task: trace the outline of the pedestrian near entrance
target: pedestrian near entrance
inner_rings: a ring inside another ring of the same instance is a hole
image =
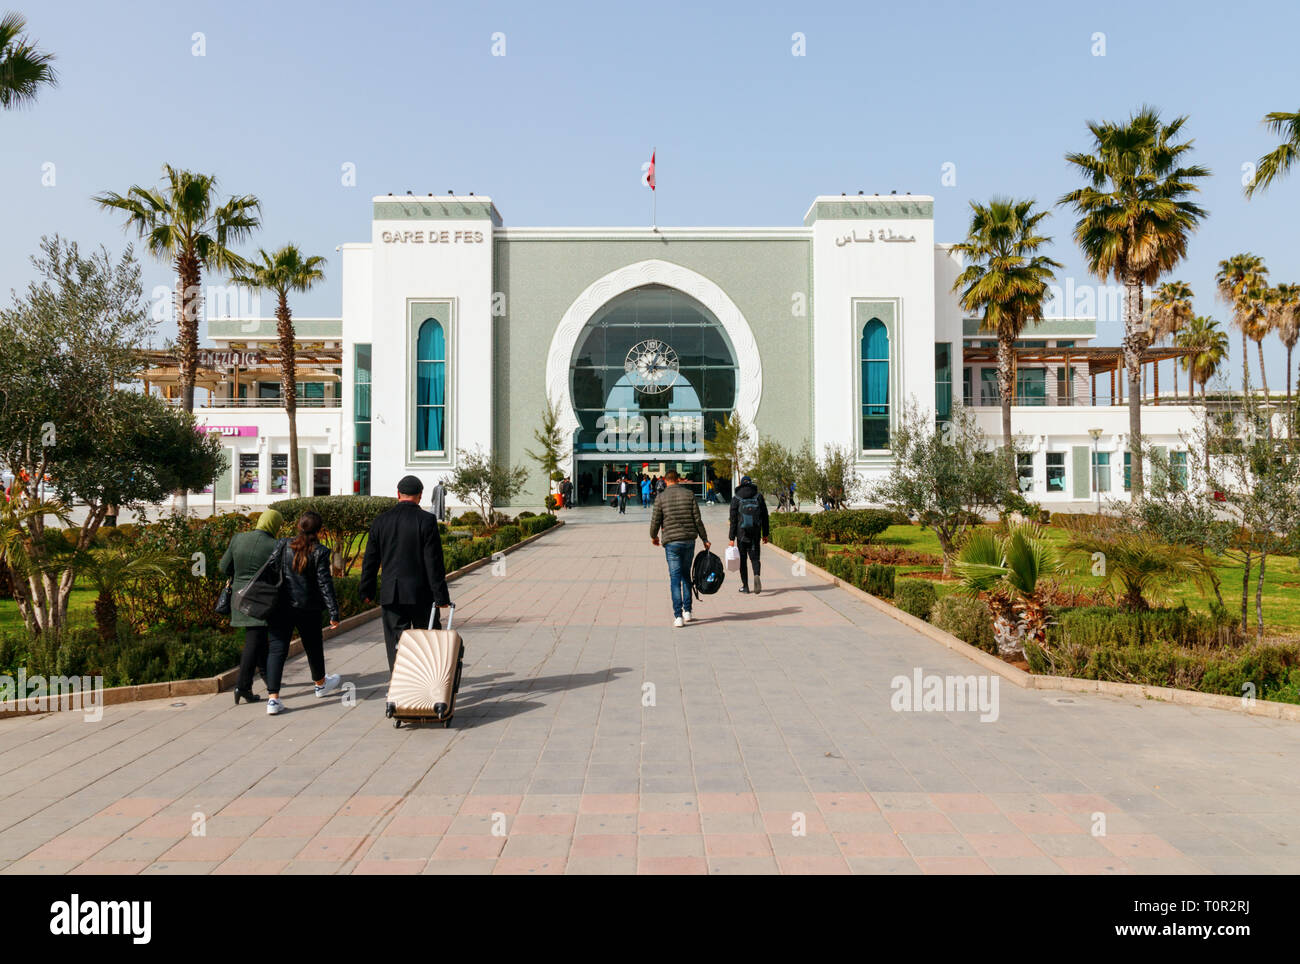
[[[618,510],[619,514],[626,514],[626,506],[630,485],[629,480],[624,473],[620,478],[618,482]]]
[[[687,487],[680,484],[680,479],[676,471],[669,471],[663,477],[665,488],[655,501],[651,516],[650,535],[652,544],[664,547],[668,568],[675,627],[680,627],[691,621],[691,571],[697,535],[707,551],[710,545],[694,493]]]
[[[755,594],[762,592],[761,577],[760,547],[770,540],[770,526],[768,510],[765,500],[750,477],[744,476],[737,487],[730,506],[729,544],[738,548],[740,556],[741,593],[749,593],[749,566],[753,569]]]
[[[447,607],[450,603],[438,526],[434,517],[419,507],[423,486],[416,476],[406,476],[397,484],[398,504],[377,516],[370,528],[361,571],[358,591],[363,600],[372,601],[377,597],[382,609],[382,620],[390,674],[395,662],[398,640],[406,629],[426,629],[435,603],[439,609]],[[440,614],[434,614],[433,629],[441,629]]]
[[[284,522],[282,516],[277,510],[269,509],[262,512],[254,530],[236,534],[219,562],[220,569],[231,581],[231,593],[237,593],[245,588],[271,556],[277,545],[276,534]],[[255,668],[266,679],[268,652],[268,637],[266,621],[248,615],[233,606],[230,613],[231,628],[242,627],[244,631],[244,644],[234,691],[236,706],[242,700],[252,703],[262,699],[252,691],[253,676]]]
[[[648,507],[650,503],[650,496],[652,481],[648,476],[642,478],[640,485],[641,499],[642,507]]]

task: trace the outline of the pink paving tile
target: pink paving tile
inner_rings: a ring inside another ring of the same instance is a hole
[[[268,876],[277,875],[288,865],[288,860],[269,860],[265,861],[251,860],[227,860],[213,870],[213,875],[251,875]]]
[[[699,834],[701,831],[699,814],[686,812],[662,813],[642,812],[639,816],[638,833],[650,835],[659,834]]]
[[[302,837],[307,838],[315,836],[330,818],[322,815],[296,815],[292,816],[272,816],[254,832],[254,837]]]
[[[841,793],[821,792],[814,795],[819,806],[823,812],[832,810],[843,812],[875,812],[880,809],[870,793]]]
[[[1057,857],[1053,859],[1068,873],[1084,875],[1126,875],[1134,873],[1122,860],[1114,857]]]
[[[538,813],[534,814],[521,814],[515,817],[509,827],[510,834],[523,835],[544,834],[573,835],[576,823],[576,816],[572,814],[548,813]]]
[[[436,859],[475,859],[498,858],[503,848],[506,838],[483,834],[474,835],[450,835],[444,836],[433,854]]]
[[[1094,794],[1043,794],[1046,799],[1062,810],[1071,813],[1113,812],[1118,809],[1108,800],[1102,796]]]
[[[915,860],[923,873],[941,875],[987,875],[993,873],[992,868],[979,857],[945,856],[943,857],[916,857]]]
[[[69,875],[99,875],[112,876],[137,874],[150,865],[151,861],[131,861],[127,860],[113,861],[104,861],[88,860],[69,871]]]
[[[115,837],[83,837],[62,835],[51,839],[27,855],[27,860],[85,860],[112,843]]]
[[[755,796],[751,793],[701,793],[699,799],[699,807],[701,812],[708,813],[750,813],[757,812],[758,808]]]
[[[735,833],[737,834],[706,834],[704,840],[706,854],[711,857],[745,857],[768,856],[773,853],[771,843],[766,834],[753,833],[755,834]]]
[[[637,813],[639,806],[639,794],[583,794],[580,800],[579,809],[580,813],[586,814],[590,813],[599,814]]]
[[[270,817],[276,815],[289,803],[292,798],[286,797],[275,797],[246,796],[237,798],[229,803],[219,813],[223,815],[236,816],[261,816]]]
[[[516,814],[523,799],[522,795],[472,795],[466,797],[462,803],[459,812],[463,815],[488,815],[499,812],[511,815]]]
[[[361,860],[352,871],[354,875],[418,875],[423,873],[428,861],[421,859],[404,859],[382,860]]]
[[[133,828],[130,832],[131,837],[156,837],[177,838],[189,835],[195,824],[189,815],[168,816],[156,815],[145,820]]]
[[[441,836],[451,825],[454,817],[443,815],[397,815],[383,828],[383,836]]]
[[[561,857],[504,857],[498,860],[493,871],[494,875],[563,875],[566,865],[566,859]]]
[[[893,834],[877,833],[859,833],[844,832],[832,834],[845,857],[908,857],[908,852],[900,839]]]
[[[1038,857],[1045,855],[1027,835],[1016,833],[967,833],[966,837],[980,857]]]
[[[1018,813],[1010,812],[1005,815],[1018,829],[1027,834],[1066,833],[1084,833],[1083,829],[1075,823],[1065,813]]]
[[[98,815],[103,816],[130,816],[143,818],[151,816],[175,801],[170,798],[127,797],[120,800],[104,808]]]
[[[936,808],[945,813],[990,814],[999,813],[998,807],[990,798],[983,794],[953,793],[938,793],[929,795]]]
[[[231,837],[186,837],[158,858],[159,861],[222,861],[231,856],[244,842],[241,838]]]
[[[1150,858],[1179,857],[1184,856],[1181,852],[1158,836],[1151,834],[1116,834],[1096,838],[1110,852],[1121,857]]]
[[[885,811],[884,816],[894,830],[900,833],[948,833],[957,831],[950,820],[942,813],[935,811],[900,811]]]
[[[358,855],[364,851],[373,838],[365,836],[318,836],[309,841],[293,859],[302,860],[345,861],[353,858],[354,854]]]
[[[802,828],[808,833],[825,833],[829,830],[821,813],[816,811],[769,811],[762,814],[763,825],[768,833],[792,833],[796,827],[796,817],[801,820]]]
[[[637,865],[637,874],[642,875],[692,875],[708,873],[708,866],[706,858],[700,857],[648,857],[639,859]]]
[[[782,874],[799,875],[847,875],[851,872],[847,862],[841,857],[835,856],[787,855],[776,858]]]
[[[631,857],[637,854],[637,839],[635,835],[627,834],[588,834],[575,836],[571,851],[571,857]]]
[[[350,798],[338,811],[339,815],[356,816],[379,816],[389,811],[402,802],[403,798],[398,796],[358,795]]]

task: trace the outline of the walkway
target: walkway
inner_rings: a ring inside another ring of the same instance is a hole
[[[484,568],[453,585],[467,644],[465,680],[453,729],[395,729],[382,716],[387,671],[378,621],[337,638],[327,646],[329,665],[357,686],[355,703],[313,698],[302,659],[288,667],[287,715],[269,719],[262,704],[234,706],[230,694],[109,707],[98,724],[71,712],[0,721],[0,872],[6,873],[973,872],[1059,873],[1300,872],[1300,725],[1228,713],[1105,697],[1000,689],[996,721],[982,723],[978,712],[893,710],[891,681],[915,673],[969,676],[979,668],[832,587],[791,573],[789,563],[770,553],[763,595],[739,596],[734,576],[718,595],[698,603],[696,623],[673,630],[662,553],[647,540],[646,511],[591,508],[566,513],[569,525],[505,559],[504,574]],[[726,513],[711,508],[705,518],[720,549]]]

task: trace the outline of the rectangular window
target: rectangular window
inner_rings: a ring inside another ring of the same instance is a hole
[[[1016,391],[1015,404],[1022,405],[1043,406],[1046,402],[1046,370],[1042,368],[1018,368],[1016,374]]]
[[[257,383],[258,389],[258,407],[279,407],[281,396],[281,387],[278,381],[271,382],[261,381]]]
[[[238,490],[240,494],[255,494],[260,491],[259,482],[259,453],[244,453],[239,455],[239,467]]]
[[[288,492],[289,486],[289,457],[287,453],[272,453],[270,457],[271,474],[270,489],[271,494],[283,494]],[[302,471],[302,465],[298,470]]]
[[[1066,492],[1066,484],[1065,453],[1059,452],[1048,452],[1046,456],[1046,487],[1048,492]]]
[[[299,398],[299,404],[305,407],[320,407],[324,405],[325,393],[325,383],[320,382],[297,383],[297,390]]]
[[[353,494],[371,495],[370,477],[371,463],[371,344],[356,344],[354,348],[354,440],[353,463]]]
[[[1057,384],[1056,388],[1057,400],[1057,405],[1071,405],[1074,401],[1074,376],[1077,370],[1074,366],[1059,365],[1056,369]]]
[[[966,365],[963,369],[963,402],[965,406],[971,406],[974,404],[972,383],[972,368]]]
[[[1076,340],[1058,340],[1055,343],[1056,347],[1063,348],[1072,348],[1076,346]]]
[[[1000,405],[1000,395],[998,386],[997,369],[983,368],[981,372],[980,385],[980,405],[987,406],[994,405]]]
[[[1033,453],[1017,453],[1016,458],[1019,488],[1022,493],[1033,492]]]
[[[1131,477],[1132,459],[1131,452],[1127,451],[1123,453],[1123,491],[1131,491]]]
[[[331,474],[331,453],[314,453],[312,457],[312,491],[314,496],[330,496]]]
[[[952,407],[952,347],[950,343],[935,343],[935,400],[936,420],[943,421],[950,419]]]
[[[1171,486],[1180,491],[1186,488],[1188,481],[1188,452],[1183,450],[1169,452],[1170,472],[1170,480]]]
[[[1093,454],[1092,460],[1094,491],[1099,492],[1110,492],[1110,452],[1097,452]]]
[[[860,342],[861,385],[861,445],[863,450],[887,450],[890,444],[890,341],[887,328],[879,318],[872,318],[863,326]]]

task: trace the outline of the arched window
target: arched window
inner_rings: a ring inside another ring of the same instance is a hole
[[[416,450],[423,452],[440,452],[444,450],[446,415],[446,346],[444,328],[435,318],[428,318],[420,326],[417,337],[416,394]]]
[[[881,450],[889,448],[890,440],[889,358],[890,347],[888,331],[881,320],[872,317],[863,327],[861,338],[861,445],[864,450]]]

